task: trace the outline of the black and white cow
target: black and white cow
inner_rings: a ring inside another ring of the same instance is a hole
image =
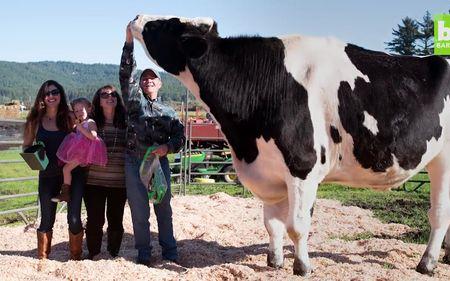
[[[442,242],[447,232],[444,262],[450,262],[450,69],[447,60],[436,56],[424,57],[395,56],[368,50],[330,38],[295,36],[265,38],[251,37],[219,38],[215,21],[208,18],[191,19],[167,16],[150,16],[140,15],[132,23],[132,31],[135,38],[142,43],[149,57],[165,70],[177,77],[205,106],[217,120],[232,149],[234,165],[242,183],[264,202],[264,222],[270,237],[268,265],[280,268],[283,264],[282,240],[286,230],[295,247],[294,274],[307,275],[311,270],[307,247],[307,241],[311,218],[310,214],[319,182],[334,182],[354,186],[369,186],[382,190],[402,184],[419,171],[427,168],[431,181],[431,206],[429,220],[432,228],[427,248],[417,268],[421,273],[431,273],[436,266]]]

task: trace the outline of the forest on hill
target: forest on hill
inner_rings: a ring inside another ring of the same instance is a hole
[[[6,103],[12,100],[19,100],[28,105],[33,102],[40,85],[45,81],[51,79],[55,80],[62,84],[70,100],[77,97],[86,97],[90,99],[98,88],[107,84],[111,84],[120,89],[118,77],[119,65],[109,64],[86,64],[60,61],[54,62],[48,61],[23,63],[0,61],[0,104]],[[171,103],[173,102],[178,103],[184,100],[186,88],[176,79],[167,73],[160,72],[163,82],[163,86],[160,92],[161,99]]]

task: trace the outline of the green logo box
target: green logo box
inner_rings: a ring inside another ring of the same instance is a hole
[[[450,55],[450,14],[440,14],[434,16],[434,54],[439,55]]]

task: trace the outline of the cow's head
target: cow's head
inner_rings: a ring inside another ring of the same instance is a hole
[[[131,27],[133,35],[137,40],[141,42],[149,58],[165,70],[170,73],[177,75],[186,69],[186,64],[188,59],[201,57],[207,50],[208,46],[206,41],[208,37],[218,37],[217,26],[213,19],[209,18],[193,18],[193,19],[170,16],[158,16],[138,15],[132,23]]]

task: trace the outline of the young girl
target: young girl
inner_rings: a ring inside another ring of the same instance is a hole
[[[70,201],[70,189],[72,178],[71,171],[78,166],[86,166],[92,164],[101,166],[105,166],[107,162],[107,153],[105,144],[97,135],[97,127],[95,121],[87,117],[92,111],[92,104],[85,98],[79,98],[72,101],[71,103],[75,117],[76,132],[73,132],[66,136],[59,147],[56,156],[65,164],[63,168],[63,174],[64,182],[61,188],[61,193],[52,199],[53,202]]]

